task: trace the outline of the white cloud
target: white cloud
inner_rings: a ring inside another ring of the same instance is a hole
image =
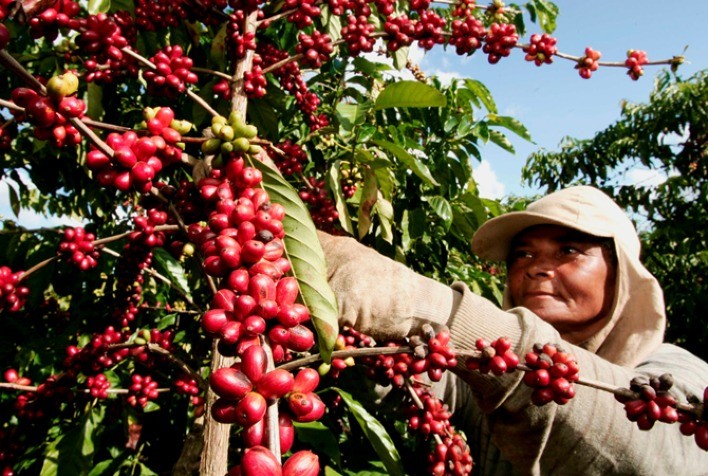
[[[497,177],[490,164],[487,160],[483,160],[478,166],[473,168],[473,176],[478,186],[480,196],[484,198],[495,199],[501,199],[505,194],[505,186]]]
[[[653,170],[642,168],[634,168],[627,171],[625,175],[625,183],[643,187],[653,187],[661,184],[666,181],[667,177],[661,170]]]

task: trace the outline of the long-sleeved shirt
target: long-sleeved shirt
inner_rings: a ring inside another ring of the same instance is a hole
[[[577,384],[575,397],[565,405],[549,404],[539,407],[531,403],[531,389],[521,381],[524,372],[520,371],[498,376],[466,370],[461,362],[456,375],[448,375],[435,389],[455,412],[454,423],[466,433],[475,459],[475,474],[486,475],[708,475],[708,453],[697,446],[693,438],[681,434],[677,424],[656,423],[652,429],[644,432],[627,419],[623,406],[608,392]],[[522,357],[537,343],[557,343],[577,358],[580,377],[620,387],[628,387],[632,378],[638,375],[656,376],[668,372],[675,378],[671,393],[682,403],[690,395],[701,396],[708,381],[708,364],[687,351],[670,344],[663,344],[634,369],[618,366],[588,351],[563,341],[555,329],[524,308],[502,311],[490,302],[472,293],[464,284],[457,283],[452,287],[463,295],[449,326],[453,343],[457,349],[475,349],[475,340],[481,337],[490,341],[502,336],[510,338],[514,344],[513,350]]]

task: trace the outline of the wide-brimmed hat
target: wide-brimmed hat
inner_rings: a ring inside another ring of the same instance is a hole
[[[472,240],[472,250],[479,256],[485,259],[500,261],[507,258],[513,238],[527,228],[538,225],[559,225],[575,229],[594,236],[612,238],[620,242],[625,252],[638,258],[640,251],[640,244],[635,227],[624,211],[607,195],[598,189],[588,186],[575,186],[555,192],[529,204],[524,211],[510,212],[487,221],[477,231]]]

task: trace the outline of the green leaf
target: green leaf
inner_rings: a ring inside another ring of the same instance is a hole
[[[348,208],[344,202],[341,187],[339,168],[342,161],[336,161],[330,169],[326,177],[327,183],[335,198],[335,203],[339,218],[339,222],[343,229],[351,235],[355,234],[353,228],[349,214]]]
[[[110,0],[89,0],[88,5],[88,13],[95,15],[101,13],[106,13],[109,11],[111,4]]]
[[[553,3],[546,0],[531,0],[534,6],[537,14],[539,23],[542,29],[546,33],[553,33],[556,28],[556,20],[560,9]]]
[[[347,392],[334,386],[333,389],[339,393],[351,412],[355,417],[365,435],[371,443],[373,448],[384,464],[388,474],[393,476],[404,475],[404,471],[400,456],[390,436],[382,424],[372,415],[356,400]]]
[[[491,93],[483,83],[477,80],[471,79],[466,79],[464,83],[467,89],[471,91],[482,103],[489,112],[495,114],[497,113],[497,107]]]
[[[104,416],[104,408],[95,407],[87,412],[76,427],[61,434],[54,441],[50,442],[45,453],[45,459],[42,466],[40,476],[70,476],[88,473],[92,465],[94,449],[93,433],[102,421]]]
[[[318,421],[306,423],[293,422],[294,427],[297,435],[297,441],[313,447],[333,461],[337,466],[341,466],[341,454],[337,439],[330,429],[322,423]]]
[[[87,108],[86,115],[99,121],[103,116],[105,111],[102,104],[103,98],[103,87],[92,82],[87,84],[87,93],[86,100]]]
[[[391,70],[391,66],[383,63],[375,62],[369,60],[362,57],[357,57],[353,60],[353,64],[356,70],[369,75],[376,75],[383,71],[387,71]]]
[[[524,139],[530,142],[533,142],[529,133],[525,126],[517,119],[510,116],[499,116],[495,114],[488,114],[488,123],[491,125],[495,125],[504,127]]]
[[[358,236],[360,240],[368,233],[372,222],[371,216],[373,208],[378,198],[378,188],[376,176],[370,167],[366,167],[363,171],[364,175],[364,184],[361,196],[359,209],[358,212]]]
[[[18,193],[16,189],[8,183],[7,185],[12,212],[14,213],[15,217],[19,218],[20,209],[21,209],[20,203],[20,199]]]
[[[191,299],[191,295],[188,281],[186,277],[184,268],[176,258],[163,248],[155,248],[153,252],[156,263],[160,269],[172,283]]]
[[[227,26],[225,22],[214,35],[210,43],[210,50],[209,52],[211,61],[222,71],[225,65],[226,46]]]
[[[88,476],[113,476],[119,474],[119,470],[125,460],[121,459],[115,458],[103,461],[95,465],[88,474]]]
[[[443,220],[448,229],[452,221],[453,214],[451,205],[444,197],[440,196],[433,196],[426,198],[428,202],[437,215]]]
[[[160,476],[155,472],[148,467],[143,463],[141,463],[143,462],[139,463],[140,471],[140,476]]]
[[[121,10],[126,11],[134,15],[135,11],[135,3],[130,0],[111,0],[110,4],[111,6],[111,12],[116,12]]]
[[[489,140],[493,143],[497,145],[507,151],[513,154],[515,153],[515,149],[509,139],[502,133],[498,131],[494,130],[489,130]]]
[[[378,110],[397,107],[401,108],[440,107],[444,107],[447,103],[445,95],[436,89],[432,87],[417,81],[397,81],[385,87],[378,96],[375,102],[374,109]]]
[[[392,204],[381,196],[380,192],[374,208],[374,210],[379,218],[379,222],[381,226],[381,236],[387,243],[393,243],[393,236],[392,225],[394,217],[394,212]]]
[[[284,206],[286,213],[283,223],[286,234],[284,239],[287,256],[291,263],[293,276],[298,280],[303,303],[309,308],[318,337],[319,349],[324,361],[329,362],[338,334],[338,311],[336,298],[327,281],[326,265],[323,252],[310,213],[291,184],[284,179],[276,169],[258,160],[250,160],[251,164],[261,170],[263,177],[262,187],[269,193],[270,199]]]
[[[409,56],[409,49],[411,49],[408,46],[397,49],[392,55],[393,65],[395,69],[399,70],[403,70],[406,66]]]
[[[428,184],[436,186],[439,185],[426,165],[419,159],[411,154],[404,148],[394,143],[383,140],[374,140],[373,143],[391,153],[408,167],[416,175]]]
[[[371,104],[367,102],[356,104],[339,103],[336,108],[336,114],[341,127],[344,131],[351,132],[355,126],[363,124],[367,115],[371,109]]]

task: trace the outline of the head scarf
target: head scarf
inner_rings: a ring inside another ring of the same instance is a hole
[[[602,191],[590,186],[575,186],[552,193],[528,205],[525,211],[507,213],[484,223],[475,234],[472,241],[472,249],[479,257],[497,261],[506,259],[513,239],[520,232],[534,225],[558,225],[568,227],[598,237],[613,238],[618,262],[614,301],[610,315],[605,318],[606,324],[594,335],[579,345],[616,364],[633,367],[662,343],[666,322],[663,293],[658,283],[640,261],[640,241],[634,225],[623,210]],[[505,291],[504,309],[511,307],[509,293]]]

